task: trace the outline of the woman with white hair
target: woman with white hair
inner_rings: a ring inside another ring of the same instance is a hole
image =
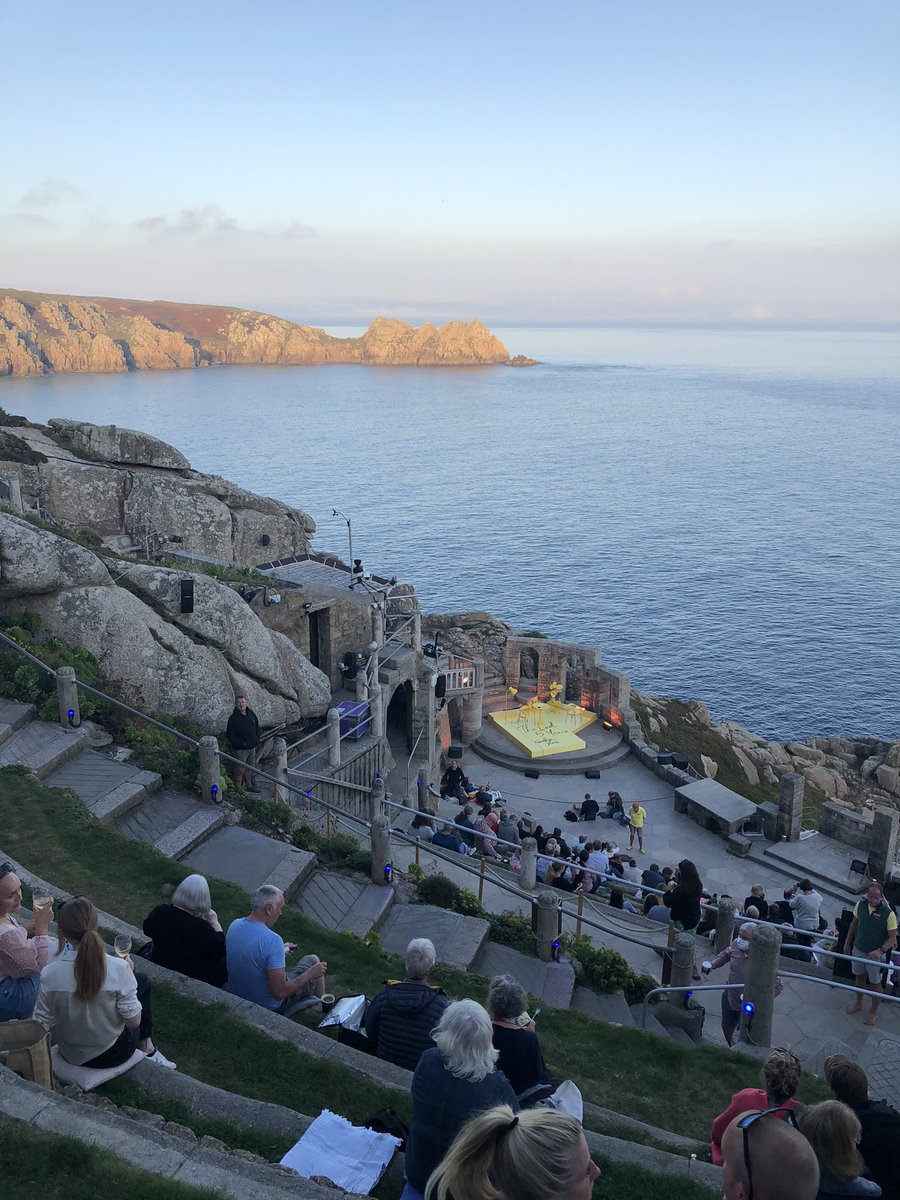
[[[550,1095],[556,1086],[551,1082],[542,1054],[533,1019],[527,1012],[527,997],[523,986],[510,974],[495,976],[491,981],[487,1004],[493,1026],[492,1043],[499,1053],[498,1067],[506,1076],[523,1106],[529,1106]]]
[[[488,1197],[505,1200],[590,1200],[600,1169],[593,1161],[581,1127],[572,1116],[546,1109],[528,1110],[516,1115],[508,1106],[500,1105],[473,1118],[460,1132],[444,1159],[428,1181],[426,1195],[432,1200],[484,1200]]]
[[[432,1034],[436,1045],[424,1053],[414,1073],[412,1084],[412,1118],[405,1156],[407,1183],[401,1200],[421,1200],[430,1177],[446,1154],[458,1131],[475,1114],[499,1104],[508,1105],[513,1112],[518,1112],[518,1103],[508,1080],[495,1066],[498,1054],[492,1043],[493,1028],[490,1017],[482,1006],[471,1000],[462,1000],[448,1005]]]
[[[173,894],[171,904],[158,905],[143,922],[143,931],[152,941],[152,950],[146,956],[158,964],[217,987],[223,987],[227,979],[224,932],[211,903],[210,890],[206,879],[201,874],[191,874],[182,881]]]

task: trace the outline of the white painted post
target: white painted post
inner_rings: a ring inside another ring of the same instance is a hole
[[[328,759],[330,767],[338,767],[341,763],[340,720],[340,711],[336,708],[331,708],[327,713],[328,729]]]

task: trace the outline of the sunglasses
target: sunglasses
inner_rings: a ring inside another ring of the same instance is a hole
[[[0,879],[11,873],[15,873],[15,868],[13,864],[7,861],[0,864]]]
[[[753,1200],[753,1187],[750,1148],[748,1135],[750,1127],[761,1118],[772,1116],[781,1118],[782,1114],[786,1122],[794,1128],[798,1128],[797,1121],[793,1110],[785,1107],[775,1107],[766,1110],[750,1113],[740,1119],[737,1123],[737,1127],[741,1129],[743,1141],[743,1155],[747,1175],[748,1189],[748,1200]]]

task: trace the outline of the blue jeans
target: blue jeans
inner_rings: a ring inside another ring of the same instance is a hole
[[[5,1021],[31,1018],[40,985],[40,977],[18,979],[7,978],[0,981],[0,1021]]]

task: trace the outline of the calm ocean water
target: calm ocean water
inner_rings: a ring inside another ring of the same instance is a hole
[[[630,673],[636,688],[705,700],[716,717],[731,717],[768,736],[785,738],[848,732],[900,737],[900,345],[890,333],[867,333],[497,329],[511,351],[542,360],[531,369],[250,368],[0,381],[0,405],[37,421],[63,416],[147,430],[176,445],[199,468],[307,510],[319,523],[316,546],[346,554],[346,527],[330,513],[338,507],[353,519],[354,549],[371,570],[414,582],[428,611],[487,610],[517,626],[601,647],[606,662]]]

